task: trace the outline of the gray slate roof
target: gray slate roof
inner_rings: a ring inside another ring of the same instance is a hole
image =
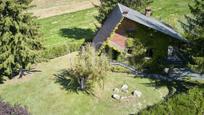
[[[150,28],[154,29],[172,37],[174,39],[181,40],[179,41],[185,42],[189,42],[178,33],[174,30],[166,25],[156,20],[151,17],[148,17],[144,15],[137,11],[127,7],[121,4],[118,4],[117,6],[112,12],[104,23],[102,27],[99,31],[95,37],[93,41],[93,44],[98,47],[100,47],[99,43],[100,44],[102,44],[110,36],[114,29],[120,21],[124,18],[126,18],[136,22]],[[124,12],[129,12],[126,14],[124,14]]]

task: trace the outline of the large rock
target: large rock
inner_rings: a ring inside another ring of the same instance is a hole
[[[122,91],[126,93],[128,93],[128,86],[129,85],[126,84],[122,85],[121,90]]]
[[[122,95],[121,100],[127,99],[129,97],[125,96],[123,96]]]
[[[113,98],[117,100],[120,100],[121,98],[121,96],[117,94],[113,94],[112,97]]]
[[[132,95],[136,97],[141,97],[142,96],[142,92],[141,92],[137,90],[136,90],[132,92]]]

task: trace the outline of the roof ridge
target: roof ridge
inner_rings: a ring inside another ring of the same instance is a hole
[[[118,6],[121,13],[122,15],[122,10],[121,6],[125,6],[120,3],[117,3],[117,7]]]
[[[124,17],[137,22],[143,24],[141,25],[145,25],[149,27],[157,30],[161,32],[171,36],[175,38],[179,39],[183,41],[187,42],[189,41],[184,38],[183,38],[181,34],[175,31],[174,29],[167,26],[165,24],[158,20],[153,17],[150,17],[146,16],[140,12],[131,8],[128,7],[122,4],[118,3],[118,6],[123,17]],[[128,11],[128,14],[123,15],[125,14],[122,13],[126,10]],[[173,34],[175,35],[172,35]]]

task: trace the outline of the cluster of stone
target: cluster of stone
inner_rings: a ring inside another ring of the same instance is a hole
[[[118,94],[121,92],[128,93],[129,92],[128,88],[129,88],[127,84],[126,84],[122,85],[122,87],[120,89],[118,88],[113,89],[113,91],[112,98],[116,100],[121,100],[126,99],[129,97],[127,96],[122,96]],[[133,92],[132,90],[132,94],[131,92],[132,96],[140,98],[142,96],[142,92],[141,92],[138,90],[134,90]]]

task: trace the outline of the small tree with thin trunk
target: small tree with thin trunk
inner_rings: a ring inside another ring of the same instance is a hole
[[[84,47],[83,46],[81,50],[79,53],[76,57],[72,57],[70,60],[70,66],[68,70],[69,72],[73,78],[73,79],[77,79],[78,83],[81,90],[88,90],[92,89],[94,84],[103,80],[109,70],[110,65],[109,64],[108,58],[104,55],[103,54],[99,56],[98,54],[93,47],[89,44]]]

